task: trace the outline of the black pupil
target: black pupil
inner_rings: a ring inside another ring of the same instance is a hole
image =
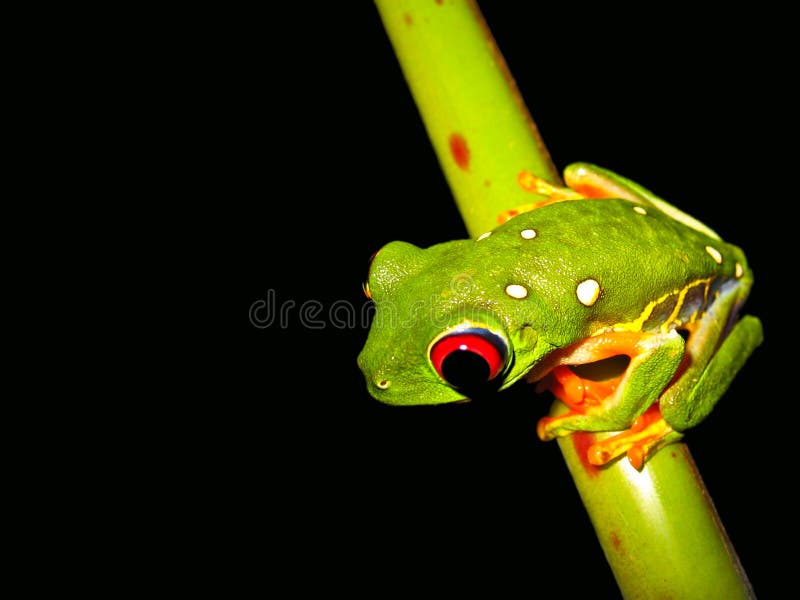
[[[490,373],[490,367],[487,361],[476,353],[466,350],[460,350],[449,353],[442,362],[441,368],[443,378],[452,385],[458,388],[467,389],[474,388],[486,383],[489,379]]]

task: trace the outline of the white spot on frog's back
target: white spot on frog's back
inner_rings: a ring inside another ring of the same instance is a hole
[[[633,207],[633,210],[637,213],[643,215],[647,215],[647,212],[645,208],[637,205]]]
[[[513,298],[518,299],[522,299],[527,298],[528,292],[527,288],[521,285],[517,284],[508,284],[505,289],[506,294]]]
[[[704,247],[706,251],[718,265],[722,263],[722,256],[720,252],[715,248],[708,245]]]
[[[586,306],[592,306],[598,299],[601,290],[599,283],[593,279],[586,279],[578,284],[576,290],[576,294],[579,301],[582,304]]]
[[[743,273],[744,273],[742,265],[738,262],[736,262],[735,267],[735,276],[737,279],[742,277]]]
[[[520,232],[520,236],[524,239],[528,240],[536,238],[537,232],[533,229],[528,228],[530,229],[525,229]]]
[[[492,233],[492,231],[488,231],[479,236],[476,240],[476,241],[480,241],[485,239],[491,235]]]

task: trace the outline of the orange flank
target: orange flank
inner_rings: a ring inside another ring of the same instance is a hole
[[[613,198],[618,196],[611,190],[597,185],[593,185],[591,181],[573,185],[572,189],[586,198],[595,199]]]
[[[551,354],[552,362],[548,372],[537,385],[536,392],[548,390],[574,412],[584,413],[588,407],[601,405],[603,401],[615,392],[625,372],[608,373],[604,377],[590,378],[582,377],[571,368],[592,363],[597,364],[606,359],[621,356],[633,357],[641,353],[639,344],[643,336],[641,332],[610,332],[593,336]]]
[[[640,347],[640,341],[649,334],[636,331],[611,331],[586,338],[572,345],[557,351],[551,355],[554,361],[554,366],[568,364],[574,365],[585,364],[621,355],[633,357],[639,354],[644,350]]]
[[[552,370],[537,386],[537,392],[547,389],[573,410],[578,410],[585,405],[597,406],[601,404],[603,400],[616,390],[621,375],[610,379],[597,381],[580,377],[569,366],[561,365]]]

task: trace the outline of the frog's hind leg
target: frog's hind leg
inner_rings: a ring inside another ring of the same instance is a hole
[[[738,305],[748,290],[732,285],[722,291],[710,310],[698,320],[663,334],[608,333],[585,340],[556,359],[558,363],[540,383],[537,389],[548,389],[571,409],[565,414],[541,419],[537,427],[539,437],[545,440],[578,431],[618,431],[622,432],[595,442],[588,450],[587,460],[592,464],[602,465],[625,453],[630,462],[638,470],[657,449],[682,438],[685,430],[698,424],[710,413],[733,379],[763,338],[761,322],[751,315],[734,322]],[[632,361],[624,376],[596,383],[580,376],[569,366],[603,358],[614,353],[629,355]],[[635,335],[641,335],[643,340],[635,341]]]
[[[666,333],[610,332],[589,338],[557,354],[555,359],[558,363],[539,384],[536,390],[548,389],[570,409],[566,414],[542,418],[536,427],[540,439],[547,440],[579,431],[622,431],[616,435],[597,442],[589,448],[588,460],[593,464],[602,465],[625,453],[636,468],[641,468],[645,459],[656,449],[681,437],[663,418],[658,409],[658,397],[679,369],[684,352],[684,340],[675,330]],[[583,367],[621,356],[631,359],[621,374],[598,381],[583,376],[576,372],[576,365]]]
[[[658,402],[653,402],[647,410],[633,421],[629,428],[610,437],[597,441],[588,448],[586,458],[590,464],[601,466],[626,453],[630,464],[640,471],[645,461],[659,449],[682,438],[683,434],[673,429],[664,419],[660,411]],[[601,400],[595,399],[597,391],[605,389],[611,393],[619,383],[618,378],[607,382],[597,382],[583,379],[574,374],[567,375],[565,371],[569,367],[558,367],[543,386],[549,388],[557,398],[566,404],[571,410],[564,415],[544,418],[539,421],[537,432],[541,439],[550,439],[555,428],[566,426],[570,428],[576,425],[575,417],[581,414],[580,404],[600,405]],[[578,390],[582,391],[583,399],[576,403]]]
[[[661,414],[658,403],[654,402],[645,412],[635,419],[629,428],[612,436],[597,441],[588,447],[586,458],[589,463],[598,466],[605,465],[617,457],[625,454],[633,467],[640,471],[646,460],[662,447],[681,439],[683,434],[675,430],[666,422]],[[546,417],[541,419],[537,427],[540,438],[547,439],[547,427],[557,423],[561,417]],[[564,401],[567,396],[554,385],[551,389],[557,398]],[[562,416],[568,419],[575,416],[576,412],[572,411]],[[588,389],[585,380],[579,384],[574,384]]]
[[[683,431],[700,423],[711,411],[717,402],[726,391],[737,373],[763,339],[762,327],[759,319],[750,315],[741,318],[719,344],[718,339],[727,325],[711,316],[692,333],[687,341],[687,351],[691,358],[687,367],[666,391],[660,402],[664,418],[677,430]]]
[[[760,321],[752,316],[746,316],[736,323],[718,347],[713,336],[726,326],[711,317],[707,324],[692,329],[687,342],[686,358],[675,379],[660,399],[635,421],[629,430],[597,442],[588,448],[588,459],[591,464],[601,465],[624,452],[633,466],[640,470],[646,460],[662,447],[683,437],[683,431],[698,424],[708,415],[753,351],[762,342],[762,331]]]

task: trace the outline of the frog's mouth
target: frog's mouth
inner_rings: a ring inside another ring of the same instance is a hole
[[[500,388],[502,390],[510,387],[519,381],[524,379],[531,381],[530,376],[541,364],[543,359],[559,347],[543,339],[529,328],[524,327],[520,333],[520,341],[515,346],[512,364]]]

